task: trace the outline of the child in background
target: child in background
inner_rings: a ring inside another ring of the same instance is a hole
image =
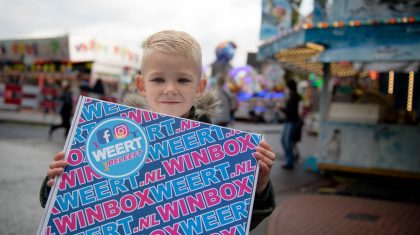
[[[140,94],[132,94],[125,98],[124,102],[128,105],[149,110],[160,113],[210,123],[210,119],[217,109],[217,99],[210,93],[204,93],[207,80],[202,79],[201,49],[197,41],[187,33],[170,30],[166,30],[151,35],[145,43],[140,75],[136,77],[136,84]],[[257,183],[256,192],[252,214],[251,229],[255,228],[262,220],[271,214],[275,207],[274,192],[269,177],[275,159],[275,155],[272,149],[264,139],[257,148],[256,156],[260,169]],[[43,182],[40,193],[41,204],[45,206],[50,189],[54,182],[55,177],[63,172],[68,163],[64,159],[64,153],[61,151],[56,154],[53,161],[49,166],[48,175]]]

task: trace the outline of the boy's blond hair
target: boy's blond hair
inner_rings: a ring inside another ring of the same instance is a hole
[[[191,59],[196,66],[199,77],[201,79],[202,69],[202,57],[201,48],[198,42],[190,35],[186,33],[181,31],[169,30],[163,30],[152,35],[148,37],[143,46],[144,52],[143,50],[142,66],[143,68],[143,62],[146,56],[150,53],[162,53],[172,55],[179,55],[187,59]]]

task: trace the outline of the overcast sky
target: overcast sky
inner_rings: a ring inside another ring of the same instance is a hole
[[[203,50],[203,65],[209,64],[215,60],[214,50],[218,43],[227,40],[233,40],[238,46],[235,56],[232,62],[234,66],[244,65],[246,61],[246,52],[257,52],[261,15],[261,0],[120,0],[116,1],[94,0],[0,0],[0,7],[1,11],[0,18],[0,39],[9,39],[33,37],[47,37],[61,35],[68,33],[81,34],[128,44],[139,45],[149,34],[165,29],[173,29],[188,32],[198,40]]]

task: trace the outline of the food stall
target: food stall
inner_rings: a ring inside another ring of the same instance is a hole
[[[83,84],[92,87],[100,77],[104,81],[107,96],[115,100],[119,99],[125,84],[136,73],[140,64],[140,47],[114,43],[109,41],[74,35],[65,35],[60,37],[0,40],[0,107],[11,109],[27,108],[36,109],[55,109],[56,104],[54,102],[62,84],[69,82],[75,91]]]

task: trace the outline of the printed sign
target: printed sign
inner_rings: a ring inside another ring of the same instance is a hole
[[[38,234],[76,234],[80,235],[101,234],[247,234],[249,230],[258,169],[258,165],[254,155],[261,138],[259,135],[194,121],[155,113],[126,106],[85,97],[81,97],[73,120],[72,127],[65,146],[65,157],[69,164],[52,189],[46,206],[45,213],[38,230]]]

